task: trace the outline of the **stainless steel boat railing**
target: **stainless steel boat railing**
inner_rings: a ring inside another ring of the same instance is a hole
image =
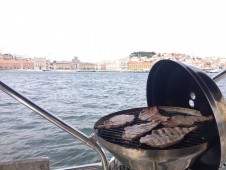
[[[216,82],[217,82],[224,78],[224,77],[226,73],[226,69],[222,71],[213,76],[212,79]]]

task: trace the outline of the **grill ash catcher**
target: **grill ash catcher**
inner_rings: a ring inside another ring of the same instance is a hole
[[[198,130],[188,135],[184,140],[173,146],[165,149],[158,149],[139,143],[139,140],[135,141],[126,141],[120,138],[123,131],[123,127],[119,128],[105,129],[99,129],[95,128],[104,121],[116,115],[125,114],[132,114],[137,117],[139,113],[144,107],[125,110],[110,114],[99,119],[94,126],[94,136],[88,137],[77,129],[70,126],[52,114],[38,106],[0,81],[0,89],[49,121],[95,150],[99,154],[104,170],[115,170],[120,168],[112,168],[110,167],[105,155],[100,146],[102,146],[114,155],[114,157],[131,170],[181,170],[185,169],[198,170],[202,169],[209,170],[215,170],[223,167],[226,160],[226,102],[220,90],[214,81],[216,81],[223,77],[226,71],[221,72],[211,79],[208,75],[198,68],[174,61],[168,60],[161,60],[154,65],[151,70],[148,77],[146,93],[147,97],[147,107],[157,106],[163,114],[185,113],[193,115],[196,114],[201,114],[204,116],[208,116],[212,115],[214,118],[212,122],[207,122],[197,123]],[[143,123],[136,117],[135,124]]]

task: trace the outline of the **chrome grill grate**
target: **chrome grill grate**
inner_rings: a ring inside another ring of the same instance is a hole
[[[166,149],[177,149],[194,146],[208,142],[210,144],[217,135],[217,131],[215,127],[214,121],[210,121],[212,122],[203,122],[195,123],[195,124],[198,128],[193,132],[185,136],[184,140],[175,145],[168,148]],[[94,129],[97,131],[96,134],[103,139],[107,141],[124,147],[136,149],[155,150],[159,150],[158,148],[154,148],[146,145],[139,142],[139,139],[132,141],[127,141],[122,139],[121,137],[124,130],[125,125],[124,127],[107,129]],[[113,114],[109,115],[103,120],[96,125],[101,124],[101,122],[109,118],[118,114],[121,114],[135,115],[135,121],[130,125],[145,123],[148,121],[143,121],[137,118],[139,114],[142,109],[130,109],[132,110],[122,111],[117,113],[117,114]],[[184,113],[172,112],[168,112],[161,110],[160,111],[161,115],[168,116],[183,114]],[[160,125],[159,126],[154,129],[157,129],[162,127],[164,126]]]

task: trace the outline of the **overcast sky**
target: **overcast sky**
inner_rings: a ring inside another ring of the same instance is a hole
[[[71,60],[74,56],[78,56],[81,61],[100,61],[106,59],[115,59],[129,56],[130,53],[137,51],[174,52],[203,56],[219,56],[226,57],[226,6],[223,0],[202,1],[194,0],[139,0],[135,1],[131,0],[0,0],[0,52],[41,57],[44,56],[52,60]]]

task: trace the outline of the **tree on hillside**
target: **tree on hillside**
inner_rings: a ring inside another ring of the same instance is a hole
[[[130,54],[130,58],[133,57],[144,57],[142,56],[150,57],[150,58],[157,53],[153,52],[148,52],[140,51],[138,52],[134,52]]]

